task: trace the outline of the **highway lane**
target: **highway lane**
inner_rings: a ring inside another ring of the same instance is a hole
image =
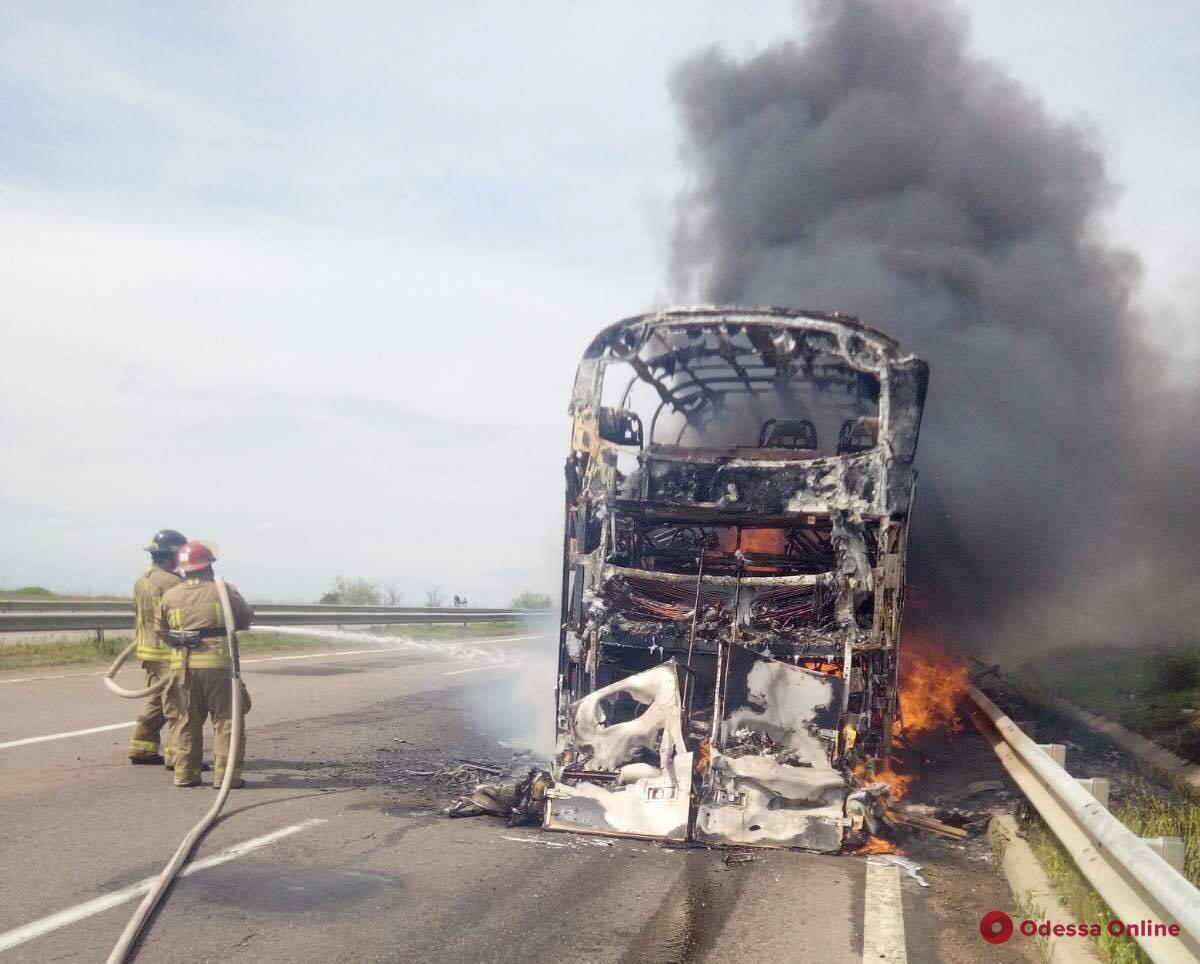
[[[931,886],[927,892],[892,868],[869,868],[863,859],[761,851],[752,863],[724,865],[719,852],[670,850],[652,843],[554,835],[485,818],[450,820],[439,815],[451,789],[417,775],[458,757],[503,759],[510,752],[496,740],[529,741],[544,709],[530,701],[552,678],[552,640],[470,641],[472,657],[458,659],[447,646],[366,651],[349,636],[327,651],[297,659],[246,661],[245,674],[255,702],[249,721],[248,788],[234,794],[226,816],[200,847],[198,858],[225,858],[177,883],[137,959],[178,962],[240,959],[274,961],[675,961],[730,960],[860,962],[866,947],[873,961],[1022,961],[1014,949],[999,957],[977,936],[978,915],[1008,902],[1004,886],[989,866],[946,852],[923,856]],[[130,767],[125,760],[128,730],[113,730],[0,749],[0,861],[0,943],[28,937],[0,953],[0,961],[102,960],[133,908],[135,897],[103,907],[156,872],[211,800],[212,789],[176,790],[159,767]],[[133,705],[108,694],[94,675],[6,684],[0,676],[0,743],[126,721]],[[272,838],[239,856],[239,844]]]

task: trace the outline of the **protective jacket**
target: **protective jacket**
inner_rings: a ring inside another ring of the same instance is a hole
[[[195,669],[230,667],[230,655],[224,629],[224,615],[216,585],[212,578],[205,576],[191,576],[164,593],[157,612],[158,635],[169,642],[180,642],[186,646],[171,646],[170,657],[172,670],[182,668],[185,648],[190,652],[189,665]],[[253,610],[230,583],[226,583],[236,630],[249,629],[253,616]]]
[[[136,655],[139,660],[169,662],[172,651],[158,635],[156,629],[157,613],[165,592],[181,583],[181,578],[174,573],[152,564],[136,582],[134,588],[134,597],[136,613]]]

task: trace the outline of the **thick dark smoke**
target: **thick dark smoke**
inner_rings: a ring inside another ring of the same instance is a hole
[[[918,459],[921,474],[914,517],[909,622],[940,623],[974,645],[994,648],[1082,640],[1146,642],[1191,628],[1197,601],[1194,399],[1169,395],[1158,359],[1142,343],[1133,299],[1141,276],[1137,257],[1108,243],[1098,220],[1114,196],[1102,154],[1082,127],[1051,117],[1038,99],[997,66],[969,54],[966,17],[956,8],[933,0],[841,0],[808,6],[808,34],[738,63],[714,48],[694,56],[674,70],[670,85],[682,117],[693,184],[680,200],[673,268],[678,293],[688,300],[842,309],[891,334],[932,364],[931,388]]]

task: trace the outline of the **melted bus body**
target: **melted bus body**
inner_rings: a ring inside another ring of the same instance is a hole
[[[862,840],[871,822],[861,793],[889,751],[897,706],[897,663],[914,463],[929,368],[890,339],[846,316],[775,308],[701,307],[666,310],[621,321],[598,334],[579,365],[571,406],[571,448],[566,464],[566,504],[554,787],[549,791],[544,824],[551,829],[732,845],[791,847],[831,853]]]

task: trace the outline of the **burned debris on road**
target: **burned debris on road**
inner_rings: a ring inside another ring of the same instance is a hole
[[[898,650],[915,456],[929,369],[887,337],[846,316],[792,310],[707,307],[669,310],[624,320],[597,335],[580,364],[570,409],[573,425],[566,474],[567,493],[554,785],[546,789],[546,828],[737,846],[795,847],[827,853],[862,844],[887,798],[874,778],[888,756],[898,715]]]

